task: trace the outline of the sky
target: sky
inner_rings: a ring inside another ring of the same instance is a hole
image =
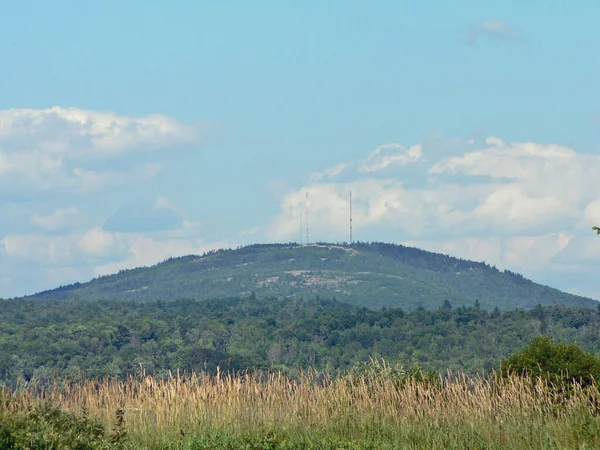
[[[4,2],[0,18],[0,298],[19,296],[184,255],[262,242],[304,242],[308,193],[310,241],[349,241],[349,194],[352,190],[354,240],[395,242],[492,264],[563,290],[600,299],[600,240],[591,229],[600,223],[600,32],[600,3],[594,0],[410,1],[265,1],[106,0],[102,2],[23,0]]]

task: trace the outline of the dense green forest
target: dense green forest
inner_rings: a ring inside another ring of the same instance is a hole
[[[0,300],[0,378],[11,382],[19,378],[45,380],[57,375],[69,378],[112,376],[120,377],[140,371],[140,365],[149,373],[165,376],[169,371],[214,370],[218,365],[225,369],[315,367],[325,370],[346,369],[373,356],[435,370],[459,369],[469,372],[488,371],[498,366],[500,359],[524,347],[535,336],[546,333],[558,342],[576,342],[589,351],[600,354],[600,312],[578,307],[554,306],[502,312],[498,309],[487,311],[475,303],[468,307],[455,307],[449,301],[441,302],[436,310],[417,309],[411,312],[398,308],[374,310],[342,303],[335,300],[258,298],[252,295],[246,297],[216,300],[136,301],[72,301]]]
[[[470,306],[479,300],[481,308],[492,310],[496,307],[505,310],[555,304],[596,308],[597,301],[574,295],[534,283],[520,275],[509,271],[501,271],[484,263],[473,262],[405,246],[382,243],[356,243],[351,245],[316,244],[307,246],[293,244],[276,244],[254,245],[231,250],[214,251],[201,256],[190,256],[170,259],[156,266],[125,270],[113,275],[101,277],[84,284],[76,284],[40,293],[30,297],[42,300],[64,300],[69,299],[92,300],[174,300],[184,298],[199,300],[244,296],[254,293],[258,296],[293,299],[312,297],[336,298],[344,302],[374,309],[382,307],[400,307],[407,311],[422,307],[433,310],[446,299],[456,306]]]

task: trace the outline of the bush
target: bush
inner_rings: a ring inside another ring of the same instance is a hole
[[[48,401],[37,406],[33,406],[27,412],[13,413],[6,411],[0,411],[0,449],[15,449],[19,448],[36,449],[60,449],[99,450],[115,448],[111,443],[110,437],[101,423],[85,414],[82,417],[63,411]]]
[[[555,344],[549,337],[541,336],[533,339],[528,346],[519,352],[501,361],[502,373],[505,377],[510,373],[542,378],[558,386],[564,386],[576,382],[584,386],[592,385],[596,379],[600,379],[600,358],[582,350],[575,344]]]
[[[0,449],[7,450],[11,450],[16,448],[16,440],[11,429],[4,425],[0,423]]]

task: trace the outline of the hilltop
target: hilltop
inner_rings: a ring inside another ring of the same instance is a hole
[[[213,251],[200,256],[188,256],[169,259],[154,266],[121,271],[117,274],[100,277],[86,283],[78,283],[39,293],[26,298],[46,300],[172,300],[185,298],[199,300],[245,296],[254,294],[259,297],[282,298],[335,298],[340,301],[374,309],[385,307],[400,307],[409,311],[418,308],[437,309],[447,300],[453,306],[472,306],[477,302],[482,308],[507,310],[554,304],[594,308],[599,304],[595,300],[562,292],[533,282],[514,272],[499,270],[484,263],[465,260],[401,245],[381,243],[358,243],[350,245],[318,244],[303,246],[295,244],[262,244],[233,249]]]

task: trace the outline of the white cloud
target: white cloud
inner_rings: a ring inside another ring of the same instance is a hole
[[[558,254],[554,257],[553,261],[557,263],[568,264],[591,265],[596,266],[600,265],[600,237],[596,236],[595,232],[591,232],[591,226],[589,230],[585,235],[580,235],[570,241],[568,245],[564,248],[562,252]]]
[[[6,187],[16,187],[45,191],[57,188],[72,191],[88,191],[115,184],[131,177],[132,169],[114,171],[104,168],[106,161],[121,156],[196,142],[200,136],[197,128],[181,124],[173,119],[162,115],[153,115],[138,117],[120,116],[114,113],[84,110],[76,108],[62,108],[57,106],[49,109],[13,109],[0,111],[0,171]],[[137,163],[132,170],[139,175],[154,176],[161,167],[158,163]]]
[[[103,254],[111,251],[116,242],[115,234],[103,230],[99,227],[96,227],[86,232],[79,240],[78,243],[79,247],[86,253],[93,254]]]
[[[523,39],[523,36],[520,30],[510,26],[507,22],[494,20],[484,20],[471,27],[468,32],[466,38],[466,44],[473,45],[483,38],[505,41],[519,41]]]
[[[560,254],[568,245],[572,237],[564,233],[551,233],[543,235],[507,237],[499,236],[466,238],[442,240],[422,240],[402,241],[403,244],[473,260],[491,262],[501,269],[506,269],[531,272],[543,269],[553,257]]]
[[[236,245],[223,241],[211,242],[199,237],[197,224],[185,221],[180,229],[155,234],[127,232],[109,232],[97,226],[83,232],[76,231],[60,236],[36,234],[10,235],[4,237],[0,243],[0,253],[4,253],[2,261],[11,262],[2,268],[7,272],[2,274],[0,297],[11,295],[23,295],[77,281],[84,282],[95,276],[110,274],[120,270],[156,264],[168,258],[194,254],[200,254],[213,249],[232,247]],[[17,289],[13,284],[16,280],[28,284]]]
[[[161,195],[162,196],[157,197],[156,201],[154,205],[154,208],[159,209],[174,209],[173,207],[169,201],[166,197]]]
[[[4,237],[1,242],[7,257],[14,258],[19,260],[47,264],[61,264],[69,261],[73,256],[77,254],[77,245],[70,235],[60,236],[51,236],[40,234],[22,234],[20,235],[9,235]]]
[[[341,163],[327,169],[322,172],[318,172],[312,175],[312,181],[318,181],[322,179],[331,179],[336,177],[342,173],[349,165],[346,163]]]
[[[523,142],[507,143],[498,138],[490,137],[486,139],[487,148],[482,150],[470,151],[461,155],[445,159],[434,164],[429,172],[433,174],[448,173],[458,173],[468,175],[481,175],[499,179],[505,178],[510,179],[526,180],[551,175],[565,171],[572,172],[574,163],[582,162],[583,157],[572,150],[555,144],[544,145],[531,142]],[[596,164],[600,164],[600,159],[593,156]]]
[[[52,231],[76,226],[79,220],[79,210],[73,205],[63,209],[57,209],[52,213],[46,216],[35,214],[31,217],[31,222],[41,228]]]
[[[147,236],[135,234],[120,235],[119,239],[124,239],[127,243],[127,258],[109,262],[95,267],[95,272],[97,276],[115,273],[120,270],[152,265],[162,261],[170,257],[176,257],[194,254],[201,254],[207,251],[222,248],[233,247],[223,242],[205,242],[201,239],[177,239],[159,240]]]
[[[523,187],[514,185],[499,186],[479,205],[472,212],[475,217],[488,220],[496,224],[502,223],[506,229],[513,228],[517,229],[535,227],[541,224],[558,219],[563,215],[572,215],[576,217],[577,211],[573,209],[562,199],[548,195],[538,197],[526,194]]]
[[[600,198],[589,203],[586,207],[583,214],[583,220],[585,224],[591,224],[594,226],[600,226]]]
[[[111,112],[102,112],[56,106],[48,109],[13,109],[0,111],[0,142],[8,142],[13,146],[30,149],[34,147],[46,155],[68,155],[72,158],[80,158],[87,159],[91,156],[99,156],[103,158],[116,154],[134,150],[164,147],[195,139],[196,131],[193,127],[185,126],[164,115],[153,115],[138,117],[120,116]]]
[[[345,162],[339,163],[320,172],[314,173],[311,177],[311,181],[315,183],[321,181],[338,179],[342,176],[351,176],[363,173],[368,173],[372,175],[385,176],[391,171],[400,169],[406,166],[424,161],[422,147],[417,145],[407,148],[398,143],[389,143],[379,146],[374,150],[365,158],[357,161]]]
[[[600,156],[580,154],[570,149],[554,144],[547,145],[528,142],[507,143],[497,138],[487,138],[487,149],[469,152],[437,162],[430,168],[429,173],[437,176],[457,175],[472,179],[476,177],[485,177],[492,179],[486,183],[494,188],[485,199],[472,212],[480,218],[487,217],[496,225],[500,224],[506,230],[538,228],[555,224],[579,224],[582,220],[588,220],[595,209],[595,200],[600,197],[600,190],[596,181],[597,173],[600,173]]]
[[[422,150],[420,145],[416,145],[406,150],[401,144],[392,143],[390,144],[383,145],[374,150],[360,165],[359,170],[361,172],[374,172],[388,168],[390,166],[398,165],[402,166],[419,161],[423,156]]]

